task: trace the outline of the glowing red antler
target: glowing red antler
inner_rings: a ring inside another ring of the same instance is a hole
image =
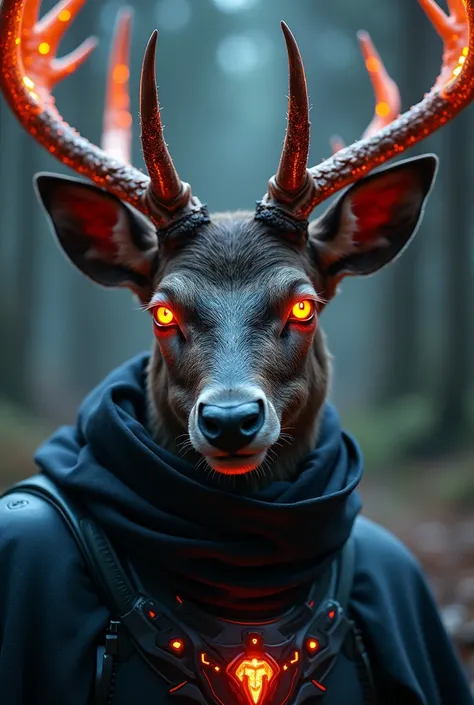
[[[375,97],[375,106],[373,118],[363,134],[363,138],[372,136],[381,129],[391,123],[400,113],[401,103],[400,93],[397,85],[389,75],[368,33],[360,30],[358,37],[367,70],[373,86]],[[333,154],[344,148],[345,144],[341,138],[333,136],[331,143]]]
[[[102,149],[118,160],[125,162],[131,162],[132,118],[130,111],[129,80],[130,47],[133,12],[131,8],[123,8],[119,13],[116,24],[108,71],[105,110],[104,108],[103,128],[101,145]]]
[[[131,204],[144,213],[160,228],[185,209],[200,210],[202,205],[191,194],[190,186],[180,181],[166,146],[159,114],[153,63],[156,35],[150,42],[142,69],[142,86],[146,87],[141,96],[142,144],[151,179],[135,168],[114,158],[81,136],[63,120],[56,108],[51,93],[56,82],[76,68],[93,49],[90,40],[66,58],[55,59],[55,52],[65,29],[86,0],[63,0],[38,21],[39,0],[3,0],[0,7],[0,85],[11,108],[25,129],[56,158],[117,197]]]
[[[272,176],[269,183],[268,192],[261,203],[262,208],[281,205],[297,219],[304,220],[318,204],[346,186],[356,181],[375,168],[427,137],[453,118],[474,99],[474,0],[448,0],[450,15],[445,15],[433,0],[418,0],[443,38],[444,48],[442,68],[439,76],[430,92],[417,104],[372,136],[367,136],[310,169],[301,177],[299,190],[288,191],[287,184]],[[305,124],[304,110],[305,102],[303,98],[300,103],[299,122]],[[298,154],[299,166],[307,157],[301,149]],[[299,82],[304,80],[300,75]]]
[[[20,34],[15,43],[21,48],[20,52],[25,75],[23,79],[25,86],[30,89],[30,95],[38,100],[43,107],[52,101],[51,93],[57,83],[75,71],[88,57],[95,48],[97,41],[93,36],[89,38],[71,54],[61,59],[56,59],[57,48],[64,34],[72,21],[84,4],[86,0],[64,0],[43,17],[40,22],[38,19],[40,0],[29,0],[25,5],[23,20]]]
[[[417,0],[426,13],[443,42],[444,46],[443,65],[435,85],[441,88],[461,72],[462,65],[466,60],[469,44],[466,20],[467,16],[466,6],[463,0],[448,0],[449,16],[432,0]]]

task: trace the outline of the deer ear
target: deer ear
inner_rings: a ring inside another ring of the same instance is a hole
[[[117,198],[106,193],[97,187],[78,179],[42,173],[35,176],[35,185],[38,197],[45,209],[61,246],[67,256],[78,269],[91,279],[105,287],[128,287],[145,299],[151,289],[151,274],[157,251],[158,243],[156,231],[146,218]]]
[[[422,218],[424,205],[435,179],[438,162],[436,155],[424,155],[403,161],[368,176],[350,188],[317,220],[311,223],[309,229],[309,244],[320,269],[327,280],[336,284],[342,277],[350,275],[368,275],[378,270],[398,256],[413,237]]]

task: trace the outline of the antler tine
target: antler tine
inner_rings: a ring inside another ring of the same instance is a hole
[[[316,206],[341,189],[358,180],[372,170],[427,137],[453,118],[474,99],[474,0],[466,0],[461,17],[452,15],[448,18],[451,35],[444,37],[445,48],[441,73],[432,89],[421,101],[374,135],[362,139],[308,170],[313,180],[311,193],[289,205],[281,202],[294,219],[304,221]],[[278,198],[269,191],[261,204],[267,208],[273,204],[278,205]],[[433,0],[419,0],[421,6],[434,5]],[[457,12],[461,9],[457,2]]]
[[[87,0],[62,0],[55,6],[38,21],[35,30],[36,34],[43,37],[49,44],[52,52],[55,52],[68,28],[69,25],[82,8]]]
[[[463,0],[447,0],[448,7],[450,11],[451,15],[459,19],[464,17],[465,9],[465,5]]]
[[[60,38],[67,27],[81,8],[85,0],[81,0],[72,7],[66,6],[64,2],[52,9],[46,16],[46,21],[38,22],[40,0],[25,0],[21,27],[20,44],[20,56],[25,74],[35,85],[34,93],[43,105],[51,101],[51,93],[55,85],[73,72],[84,62],[94,49],[97,44],[95,37],[89,37],[73,52],[59,60],[55,58],[56,49]]]
[[[171,202],[162,197],[169,196],[174,189],[154,191],[156,180],[152,183],[141,171],[112,157],[80,135],[66,123],[57,110],[49,93],[52,87],[40,73],[32,79],[23,59],[31,57],[32,48],[27,36],[22,33],[22,26],[25,4],[22,0],[4,0],[0,4],[0,35],[3,40],[0,44],[0,85],[7,101],[20,123],[41,144],[60,161],[118,198],[129,203],[150,218],[158,228],[165,226],[176,214],[177,209],[188,207],[192,212],[204,209],[197,198],[192,198],[189,185],[183,188],[183,197]],[[51,28],[50,20],[55,17],[66,24],[74,12],[86,0],[63,0],[42,20],[32,30],[38,37],[38,28]],[[39,0],[30,0],[31,4],[28,19],[32,20]],[[152,134],[146,134],[145,144],[159,143]],[[56,31],[51,29],[53,44],[59,35]],[[160,155],[152,155],[155,165],[160,161]],[[43,49],[51,54],[52,46],[45,40],[48,46]],[[62,21],[58,15],[65,11]],[[150,154],[147,162],[153,163]],[[36,43],[36,51],[40,50]]]
[[[25,0],[23,15],[22,28],[22,33],[26,35],[33,30],[38,20],[41,0]]]
[[[373,119],[364,132],[363,137],[369,137],[373,135],[391,122],[399,115],[401,107],[401,99],[399,90],[397,85],[389,75],[367,31],[359,31],[358,37],[367,70],[373,86],[376,104]]]
[[[316,206],[336,192],[355,181],[373,169],[427,137],[453,118],[474,99],[474,0],[466,0],[466,6],[462,20],[457,22],[454,29],[453,18],[449,18],[452,24],[450,36],[444,35],[445,47],[444,60],[440,76],[431,90],[422,100],[375,135],[361,140],[346,148],[317,166],[313,167],[310,172],[314,180],[314,192],[312,198],[308,200],[300,210],[300,217],[307,217]],[[451,44],[455,42],[458,47],[460,41],[464,47],[456,55],[456,68],[452,68],[453,57]],[[433,0],[418,0],[423,7],[429,2],[434,6]]]
[[[343,139],[338,135],[334,135],[330,137],[330,145],[332,153],[335,154],[341,150],[345,148],[346,145]]]
[[[155,29],[151,36],[146,49],[143,62],[140,87],[140,100],[142,133],[141,137],[144,159],[150,176],[153,195],[158,198],[160,202],[165,203],[170,207],[180,208],[189,198],[189,186],[181,181],[174,166],[164,138],[161,120],[155,73],[156,53],[156,46],[158,33]]]
[[[418,0],[437,32],[444,41],[449,41],[452,31],[449,25],[449,20],[448,16],[439,6],[434,0]]]
[[[443,41],[444,47],[443,65],[435,85],[441,87],[451,79],[453,75],[453,66],[457,67],[460,63],[460,57],[465,58],[462,53],[466,46],[467,42],[465,29],[466,15],[466,10],[462,0],[451,0],[447,3],[450,10],[449,16],[432,0],[418,0],[420,5],[432,23],[435,29]]]
[[[304,68],[299,48],[293,35],[286,23],[280,22],[287,48],[289,69],[289,92],[287,129],[283,148],[277,173],[270,183],[269,188],[277,200],[291,200],[302,191],[308,182],[307,167],[310,139],[309,104],[307,86]]]
[[[399,115],[401,106],[401,99],[399,90],[397,85],[389,75],[367,31],[359,31],[358,37],[366,67],[373,87],[375,98],[375,108],[373,117],[363,134],[363,138],[370,137],[389,124]],[[335,135],[331,140],[332,153],[335,154],[346,146],[343,140]]]
[[[1,83],[6,100],[22,125],[29,132],[57,159],[115,195],[145,212],[149,210],[144,204],[143,197],[149,181],[147,177],[138,170],[127,166],[115,160],[80,135],[64,121],[50,100],[45,106],[39,101],[36,83],[24,72],[21,52],[22,46],[21,26],[23,13],[23,2],[16,0],[4,0],[0,6],[0,28],[2,36],[11,39],[0,42]]]
[[[52,75],[54,78],[54,84],[59,82],[73,73],[83,64],[96,47],[98,42],[95,37],[89,37],[78,47],[66,56],[59,59],[54,59],[52,63]]]
[[[118,14],[115,27],[114,36],[108,69],[106,98],[103,121],[103,128],[101,145],[104,150],[115,158],[127,163],[131,161],[132,117],[130,111],[129,74],[131,31],[133,19],[133,12],[131,8],[125,6]]]

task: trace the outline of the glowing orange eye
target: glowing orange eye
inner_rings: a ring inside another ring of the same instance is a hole
[[[309,300],[302,300],[293,306],[290,318],[299,321],[303,322],[311,320],[313,318],[315,311],[315,305],[313,301]]]
[[[159,306],[154,309],[154,320],[158,326],[168,326],[176,322],[175,317],[171,310],[164,306]]]

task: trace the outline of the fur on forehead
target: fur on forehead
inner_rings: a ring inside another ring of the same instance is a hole
[[[181,239],[177,246],[170,248],[165,247],[161,248],[155,280],[156,284],[167,274],[179,269],[212,284],[218,285],[224,282],[246,285],[254,285],[257,280],[263,285],[266,275],[270,276],[275,267],[290,266],[303,271],[313,280],[314,276],[305,245],[292,242],[285,238],[278,231],[266,224],[255,220],[253,212],[239,211],[231,213],[221,213],[213,214],[210,223],[203,226],[193,235]]]

